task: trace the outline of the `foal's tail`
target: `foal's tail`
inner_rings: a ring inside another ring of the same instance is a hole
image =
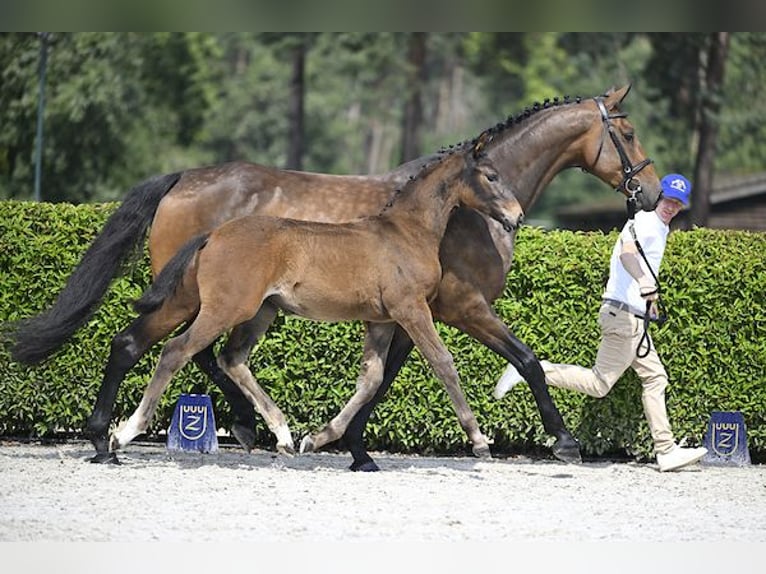
[[[197,236],[186,243],[163,268],[151,285],[133,305],[136,311],[143,315],[153,312],[161,306],[165,300],[172,296],[182,279],[192,259],[205,245],[210,233]]]
[[[68,279],[66,284],[51,307],[37,316],[23,320],[11,326],[10,336],[14,343],[11,349],[13,359],[22,363],[30,364],[42,361],[55,351],[81,327],[94,313],[113,279],[121,272],[125,261],[143,239],[161,200],[180,178],[181,172],[154,177],[139,184],[130,190],[126,198],[107,221],[103,229],[90,246]]]

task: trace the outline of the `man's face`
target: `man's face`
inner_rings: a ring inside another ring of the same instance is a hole
[[[681,202],[675,199],[667,198],[663,197],[658,204],[656,208],[656,211],[661,220],[667,225],[679,212],[683,210],[684,206]]]

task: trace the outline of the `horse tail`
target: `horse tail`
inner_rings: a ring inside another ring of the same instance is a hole
[[[151,285],[138,300],[134,301],[133,306],[136,311],[143,315],[153,312],[161,306],[165,300],[173,295],[184,276],[194,256],[204,247],[210,234],[202,234],[188,241],[163,268]]]
[[[121,273],[128,257],[143,239],[161,200],[181,177],[181,172],[151,178],[133,187],[117,210],[111,215],[68,279],[64,287],[51,307],[38,315],[18,322],[11,326],[10,338],[14,343],[11,349],[12,358],[20,363],[32,364],[42,361],[55,351],[81,327],[95,312],[113,279]]]

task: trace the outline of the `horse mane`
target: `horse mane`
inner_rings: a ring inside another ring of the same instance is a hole
[[[519,113],[510,115],[503,121],[483,130],[473,138],[464,140],[458,143],[442,147],[430,155],[426,157],[425,162],[417,173],[409,177],[402,188],[397,188],[382,210],[381,214],[391,207],[404,190],[415,181],[427,175],[446,157],[455,153],[465,153],[469,147],[473,147],[476,143],[479,136],[486,131],[493,137],[518,126],[528,120],[539,112],[553,108],[574,104],[581,104],[584,98],[580,96],[571,97],[567,94],[562,97],[547,98],[541,103],[536,101],[531,105],[526,107]],[[487,145],[492,146],[492,141]]]
[[[573,104],[579,104],[584,100],[580,95],[573,98],[568,95],[562,97],[545,98],[542,103],[535,101],[531,106],[527,106],[524,110],[515,115],[512,114],[507,117],[505,121],[498,123],[480,132],[489,131],[490,135],[494,136],[500,134],[521,124],[541,111],[557,107]],[[478,136],[471,139],[464,140],[456,144],[441,148],[437,153],[454,150],[459,151],[464,149],[468,146],[474,145]]]
[[[446,160],[457,153],[467,153],[466,149],[445,149],[443,148],[430,156],[427,162],[420,169],[416,174],[410,176],[403,186],[396,189],[381,211],[380,214],[391,208],[404,191],[407,190],[421,180],[429,175]]]

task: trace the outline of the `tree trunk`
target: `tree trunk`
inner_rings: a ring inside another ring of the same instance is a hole
[[[410,68],[408,76],[408,96],[405,106],[402,133],[402,146],[400,160],[400,164],[416,158],[421,154],[421,135],[423,120],[422,93],[426,78],[426,32],[416,32],[411,34],[409,42],[408,61]]]
[[[305,41],[301,41],[292,49],[292,72],[290,84],[289,105],[289,139],[286,169],[301,170],[304,144],[304,107],[305,85],[304,79],[306,46]]]
[[[701,106],[699,133],[699,142],[694,171],[694,185],[690,215],[690,225],[707,226],[709,217],[716,144],[719,126],[719,116],[723,94],[724,75],[729,43],[729,32],[716,32],[711,35],[705,75],[705,83]]]

